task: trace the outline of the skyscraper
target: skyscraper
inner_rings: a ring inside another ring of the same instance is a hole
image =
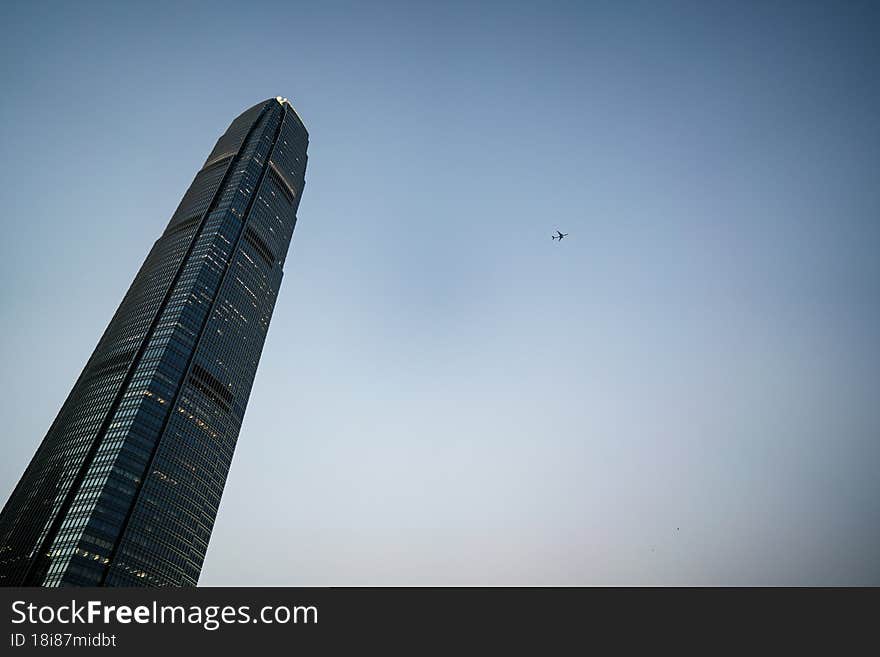
[[[281,281],[304,182],[308,133],[290,102],[280,97],[257,104],[237,117],[221,136],[145,260],[94,351],[0,515],[0,585],[186,586],[197,584]]]

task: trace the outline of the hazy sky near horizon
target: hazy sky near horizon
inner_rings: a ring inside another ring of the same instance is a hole
[[[880,584],[880,144],[880,9],[873,3],[744,2],[54,3],[4,3],[0,119],[3,226],[0,254],[2,289],[0,498],[7,499],[148,251],[220,134],[240,111],[267,97],[288,96],[311,131],[307,182],[280,294],[200,582],[204,585],[515,584]],[[557,227],[571,235],[561,244],[549,240]]]

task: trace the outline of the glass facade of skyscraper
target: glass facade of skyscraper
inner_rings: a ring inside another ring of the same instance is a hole
[[[0,585],[67,586],[188,586],[197,584],[277,295],[304,185],[309,133],[287,99],[278,98],[259,103],[236,118],[218,141],[140,269],[47,434],[0,515]]]

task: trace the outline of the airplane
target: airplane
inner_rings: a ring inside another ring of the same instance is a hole
[[[551,237],[552,240],[557,240],[557,239],[561,241],[564,237],[568,235],[567,233],[565,234],[561,233],[558,229],[557,231],[557,235]]]

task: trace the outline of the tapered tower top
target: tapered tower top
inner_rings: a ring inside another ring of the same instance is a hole
[[[276,96],[276,101],[283,106],[285,105],[290,108],[299,120],[303,127],[305,126],[304,122],[302,118],[297,111],[286,97]]]

